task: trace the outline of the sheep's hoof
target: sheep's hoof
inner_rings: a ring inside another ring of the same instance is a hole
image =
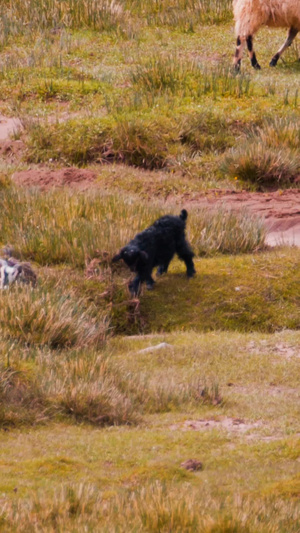
[[[261,67],[257,61],[256,63],[254,63],[252,64],[253,68],[257,70],[261,70]]]
[[[276,54],[272,59],[269,64],[269,66],[274,67],[276,66],[278,61],[279,57],[278,58]]]

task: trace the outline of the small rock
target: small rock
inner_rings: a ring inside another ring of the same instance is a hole
[[[193,471],[198,471],[203,469],[203,463],[197,460],[193,459],[189,459],[182,463],[181,462],[181,467],[185,468],[186,470]]]

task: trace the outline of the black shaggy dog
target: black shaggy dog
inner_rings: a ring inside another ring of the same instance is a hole
[[[196,274],[193,261],[194,254],[185,236],[185,227],[187,216],[187,212],[184,208],[179,216],[165,215],[154,222],[154,224],[135,236],[126,246],[121,249],[120,253],[113,257],[112,261],[115,262],[123,259],[132,272],[136,272],[136,277],[129,285],[129,290],[134,295],[138,295],[141,283],[146,282],[147,289],[151,290],[155,283],[152,277],[152,271],[154,267],[158,266],[157,274],[161,275],[166,272],[171,261],[175,253],[185,262],[187,270],[187,277],[192,277]]]

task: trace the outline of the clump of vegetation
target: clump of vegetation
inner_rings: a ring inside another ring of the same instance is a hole
[[[9,365],[2,359],[0,371],[0,398],[1,402],[0,417],[0,427],[40,424],[53,419],[67,418],[99,426],[108,425],[131,424],[136,423],[140,418],[140,411],[130,396],[123,393],[119,385],[114,372],[107,364],[107,360],[94,349],[87,351],[77,350],[61,351],[56,357],[53,351],[27,349],[27,359],[33,360],[30,365],[23,362],[20,354],[24,350],[21,344],[15,344],[10,347],[7,341],[1,348],[10,350]]]
[[[192,236],[193,245],[198,255],[206,256],[217,253],[232,254],[247,253],[260,250],[265,247],[266,228],[263,220],[257,216],[252,214],[246,210],[233,210],[221,205],[220,207],[212,210],[201,210],[192,212],[189,223],[189,232]]]
[[[139,167],[152,169],[165,167],[172,156],[172,145],[178,141],[178,135],[175,121],[156,118],[141,119],[133,116],[129,118],[123,117],[110,119],[79,121],[73,120],[60,124],[45,125],[39,124],[32,124],[29,129],[28,160],[37,162],[50,158],[76,164],[82,165],[90,161],[105,162],[121,162]],[[72,137],[68,134],[72,129]]]
[[[35,376],[30,374],[29,369],[17,367],[13,368],[7,365],[7,361],[4,362],[1,356],[0,371],[0,428],[5,428],[9,426],[14,426],[14,427],[38,423],[42,423],[49,418],[50,410],[50,405],[42,391],[39,383]],[[6,345],[9,354],[11,346]],[[1,346],[1,351],[5,347]]]
[[[250,95],[251,91],[251,86],[250,77],[243,75],[239,77],[233,75],[232,70],[229,65],[223,64],[208,69],[194,60],[188,60],[175,54],[167,55],[154,56],[131,72],[131,80],[137,90],[155,95],[165,92],[173,94],[179,94],[182,96],[200,96],[211,93],[216,97],[221,95],[226,96],[234,95],[238,97]]]
[[[102,345],[106,337],[108,328],[107,317],[98,314],[94,316],[85,310],[82,302],[54,292],[50,293],[41,289],[28,287],[17,287],[0,293],[0,327],[2,338],[7,337],[14,340],[23,342],[27,345],[46,345],[54,349],[76,346],[83,346],[92,345],[96,347]]]
[[[206,152],[212,150],[220,152],[233,145],[235,141],[234,130],[230,123],[222,116],[209,112],[206,111],[198,113],[194,113],[185,117],[182,121],[180,136],[182,143],[188,145],[192,153],[199,152]]]
[[[294,119],[283,118],[283,119],[268,120],[261,127],[251,130],[248,134],[245,141],[240,140],[239,144],[226,156],[221,168],[224,172],[232,177],[236,177],[244,181],[249,181],[261,186],[274,186],[291,185],[300,172],[300,158],[298,153],[300,144],[299,129]]]
[[[249,533],[262,533],[269,531],[280,533],[283,528],[291,533],[297,533],[300,524],[299,507],[296,502],[288,502],[283,499],[239,497],[233,500],[229,498],[219,500],[214,496],[203,495],[187,482],[180,490],[175,482],[169,485],[160,481],[146,483],[139,488],[125,489],[119,494],[101,492],[95,484],[70,484],[52,494],[31,495],[25,499],[19,499],[9,504],[3,502],[0,517],[6,531],[30,530],[33,522],[40,529],[53,528],[53,524],[59,524],[60,529],[69,530],[87,527],[95,529],[111,530],[114,523],[114,530],[157,531],[191,532],[198,530],[204,533],[211,533],[217,531],[243,531]]]

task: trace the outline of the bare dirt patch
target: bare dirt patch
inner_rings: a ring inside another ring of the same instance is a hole
[[[35,168],[29,170],[17,172],[13,174],[12,179],[17,185],[29,187],[37,187],[43,190],[47,190],[54,187],[58,188],[65,187],[72,187],[83,191],[89,189],[90,187],[95,181],[97,177],[95,173],[88,169],[81,169],[74,167],[67,167],[59,169]]]
[[[18,162],[22,159],[25,148],[23,141],[19,140],[11,140],[1,141],[0,139],[0,159],[6,160],[4,161],[9,164]]]
[[[22,127],[21,121],[17,118],[12,118],[6,117],[0,114],[0,141],[4,141],[10,138],[15,132],[19,131]]]
[[[180,424],[175,424],[169,427],[171,430],[194,431],[204,431],[216,429],[220,430],[219,429],[240,434],[244,434],[250,430],[258,428],[263,426],[262,421],[252,422],[247,422],[240,418],[236,418],[227,417],[218,420],[214,419],[207,419],[187,420]]]

